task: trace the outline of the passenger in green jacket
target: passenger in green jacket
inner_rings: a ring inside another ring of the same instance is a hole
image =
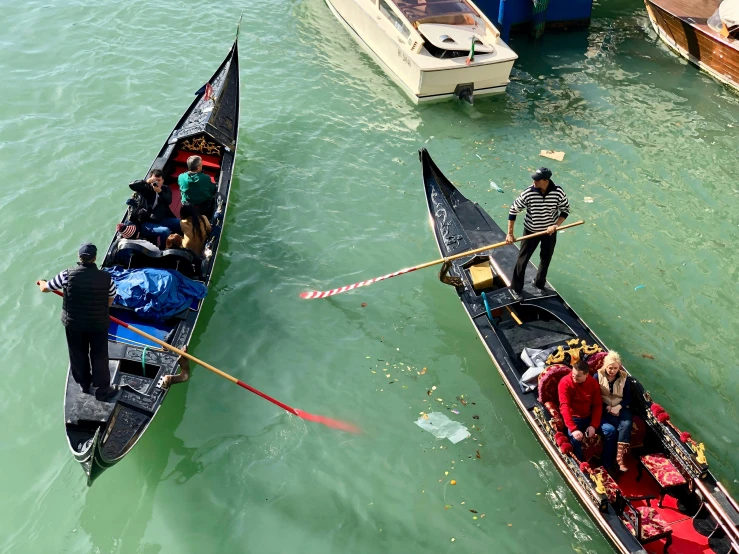
[[[211,180],[210,176],[202,172],[203,165],[201,157],[193,155],[187,159],[187,163],[188,171],[179,175],[178,179],[178,183],[181,193],[183,203],[192,204],[196,206],[201,213],[209,217],[213,210],[213,203],[216,190],[216,186]]]

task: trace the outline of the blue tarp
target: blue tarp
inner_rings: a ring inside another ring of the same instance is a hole
[[[148,268],[131,270],[116,267],[104,269],[109,272],[117,288],[115,303],[133,309],[137,315],[144,318],[161,321],[173,316],[191,305],[192,301],[204,298],[208,290],[204,284],[190,279],[174,270]]]

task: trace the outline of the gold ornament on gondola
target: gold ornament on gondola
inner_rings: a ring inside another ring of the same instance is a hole
[[[581,355],[591,355],[603,350],[598,344],[588,345],[586,341],[577,338],[567,341],[567,347],[559,346],[556,352],[552,353],[547,359],[546,364],[548,365],[562,363],[566,363],[573,364],[580,359]],[[568,355],[570,359],[568,363],[566,360]]]
[[[197,152],[210,155],[221,155],[221,146],[214,142],[206,141],[205,137],[201,136],[201,137],[183,141],[181,149],[193,152]]]
[[[691,445],[692,449],[695,451],[696,455],[697,462],[700,464],[707,464],[707,459],[704,452],[705,448],[704,443],[698,443],[692,442]]]
[[[591,479],[595,482],[596,486],[596,492],[599,494],[606,494],[606,489],[604,485],[603,476],[599,473],[596,474],[592,473],[590,475]]]

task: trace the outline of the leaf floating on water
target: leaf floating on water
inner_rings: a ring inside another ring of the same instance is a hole
[[[443,402],[443,399],[441,398],[436,398],[437,401],[442,402]]]
[[[436,386],[432,386],[431,389],[432,390],[436,390],[437,387]]]
[[[479,512],[473,509],[469,509],[470,512],[474,514],[476,514]]]
[[[449,505],[445,505],[445,508],[443,509],[448,510],[453,506]]]
[[[477,449],[476,452],[476,457],[477,459],[481,459],[481,455],[479,449]]]
[[[587,203],[593,203],[593,198],[591,197],[584,197],[584,202]]]
[[[455,485],[457,484],[456,479],[455,481],[454,479],[450,481],[450,484],[454,486]]]
[[[642,356],[643,358],[650,359],[654,360],[655,359],[653,355],[645,353],[643,353]]]
[[[447,471],[445,471],[445,476],[448,476],[449,472]]]
[[[512,523],[511,525],[509,522],[508,527],[512,527]]]
[[[428,368],[424,367],[419,374],[423,375],[424,374],[426,373],[427,369]]]
[[[479,420],[479,416],[477,415],[473,415],[473,419],[478,420]]]
[[[366,302],[362,302],[361,304],[361,308],[362,306],[363,308],[367,306],[367,303]]]
[[[432,391],[431,390],[427,390],[427,395],[430,396],[432,395]]]
[[[479,518],[477,516],[472,516],[474,517],[471,519],[476,520]]]

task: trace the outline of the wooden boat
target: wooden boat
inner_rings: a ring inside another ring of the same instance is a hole
[[[327,5],[355,40],[384,70],[393,81],[416,103],[459,97],[472,103],[474,96],[504,93],[516,55],[501,39],[497,29],[471,0],[326,0]],[[474,59],[466,63],[472,47],[474,51]]]
[[[212,277],[229,200],[237,145],[240,99],[238,44],[237,39],[223,62],[207,82],[211,87],[203,87],[172,131],[154,160],[149,171],[161,168],[173,194],[172,211],[177,217],[182,203],[176,176],[186,170],[186,159],[195,153],[203,158],[204,171],[217,186],[214,211],[210,216],[213,231],[206,243],[204,258],[199,259],[186,250],[161,250],[144,240],[126,240],[116,233],[101,264],[102,268],[118,266],[129,268],[157,267],[175,270],[190,278],[208,285]],[[89,486],[106,469],[116,464],[132,449],[147,429],[167,396],[167,390],[161,388],[162,377],[178,373],[177,356],[112,322],[109,329],[109,348],[111,383],[127,386],[110,402],[98,402],[93,395],[83,394],[68,370],[64,407],[66,433],[70,450],[85,472]],[[192,336],[203,304],[202,299],[167,321],[154,322],[141,319],[134,312],[115,305],[111,309],[111,315],[181,349],[187,346]]]
[[[629,553],[660,552],[672,543],[674,551],[683,554],[710,552],[720,553],[739,552],[739,506],[711,473],[702,446],[675,428],[662,408],[658,406],[636,378],[629,374],[628,381],[633,393],[630,407],[635,419],[630,452],[625,458],[630,469],[616,481],[597,463],[602,447],[599,436],[586,444],[584,456],[590,462],[583,464],[573,456],[558,409],[557,383],[572,370],[565,363],[567,354],[580,347],[592,369],[596,369],[606,346],[549,283],[542,294],[529,283],[537,269],[529,263],[523,301],[515,302],[507,289],[519,251],[513,244],[452,262],[450,275],[460,278],[463,284],[456,291],[473,325],[516,404],[544,449],[589,514],[618,552]],[[445,257],[505,240],[505,233],[481,207],[464,197],[442,173],[424,148],[420,153],[426,197],[435,237],[441,254]],[[530,392],[526,392],[519,381],[528,367],[520,357],[524,348],[546,350],[561,346],[563,350],[554,354],[565,360],[548,366]],[[480,281],[476,291],[472,275],[484,269],[491,278]],[[659,497],[659,504],[653,502],[649,496]]]
[[[739,40],[722,36],[720,32],[708,25],[708,20],[714,13],[721,3],[721,0],[644,0],[650,20],[655,31],[665,44],[680,55],[709,74],[717,80],[739,91]]]

